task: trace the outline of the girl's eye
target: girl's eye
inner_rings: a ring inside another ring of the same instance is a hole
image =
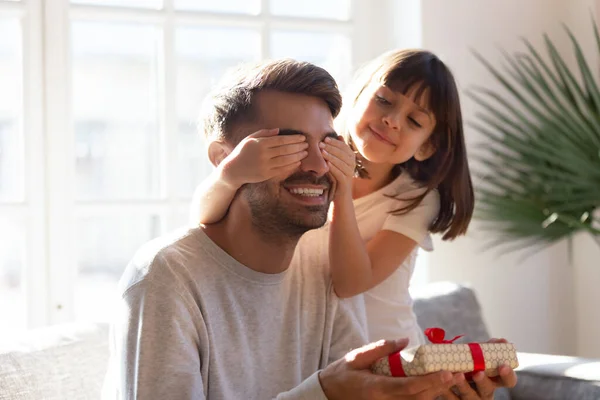
[[[409,121],[415,126],[419,128],[423,127],[422,126],[420,123],[413,118],[410,118],[409,116]]]
[[[390,102],[383,97],[378,95],[376,95],[376,101],[382,104],[388,105],[392,104]]]

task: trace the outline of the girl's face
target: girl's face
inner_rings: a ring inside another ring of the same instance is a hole
[[[428,102],[428,90],[423,93],[418,103],[415,98],[415,90],[411,89],[408,93],[404,95],[378,83],[371,83],[360,95],[351,113],[348,126],[351,137],[359,153],[367,160],[373,163],[396,165],[405,162],[413,157],[420,161],[428,158],[436,152],[429,140],[436,124],[435,117],[432,112],[426,109]]]

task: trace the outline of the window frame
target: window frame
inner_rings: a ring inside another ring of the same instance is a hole
[[[0,203],[0,215],[20,215],[27,219],[26,250],[22,279],[22,288],[25,298],[27,328],[72,321],[75,314],[74,294],[77,275],[76,244],[76,219],[81,216],[111,215],[115,213],[153,212],[160,216],[162,234],[179,226],[178,216],[188,211],[190,199],[179,198],[176,177],[177,135],[167,132],[177,132],[179,123],[176,106],[176,70],[175,33],[178,26],[236,26],[257,29],[261,36],[260,57],[267,58],[270,54],[270,32],[277,29],[340,33],[350,38],[353,64],[358,64],[357,54],[365,55],[365,40],[357,41],[357,32],[367,32],[367,23],[358,10],[368,7],[367,0],[350,0],[350,18],[344,21],[315,18],[277,16],[267,13],[269,0],[261,0],[261,12],[258,16],[195,11],[174,10],[174,0],[164,0],[164,7],[160,10],[73,4],[68,0],[22,0],[18,2],[0,2],[0,15],[15,15],[22,19],[23,71],[23,100],[22,131],[25,168],[25,201],[13,204]],[[70,25],[75,20],[147,23],[162,27],[162,44],[159,54],[159,141],[161,169],[161,197],[157,200],[139,200],[75,201],[75,143],[71,105],[71,78]],[[376,45],[370,52],[379,52]],[[364,47],[357,50],[355,42]]]

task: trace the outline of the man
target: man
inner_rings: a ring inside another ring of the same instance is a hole
[[[106,398],[150,399],[330,399],[432,398],[458,383],[469,389],[467,383],[457,381],[449,372],[433,374],[426,377],[401,379],[375,376],[367,370],[375,360],[401,348],[406,342],[382,342],[347,353],[365,343],[361,314],[352,303],[339,301],[333,292],[327,271],[311,264],[288,268],[296,245],[302,233],[325,224],[330,199],[334,190],[318,145],[325,137],[334,135],[333,120],[341,107],[341,98],[334,80],[326,71],[311,64],[285,60],[263,63],[231,75],[222,88],[214,93],[204,119],[203,131],[209,136],[209,159],[217,166],[237,143],[261,128],[279,128],[281,132],[299,132],[305,135],[309,147],[299,169],[288,177],[242,186],[223,221],[152,242],[141,249],[127,268],[120,283],[121,301],[120,313],[112,328],[112,354],[105,393]],[[306,191],[296,189],[318,189],[320,196],[302,195]]]

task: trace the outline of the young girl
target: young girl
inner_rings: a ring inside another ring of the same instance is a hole
[[[385,53],[369,63],[359,71],[344,102],[344,107],[336,122],[346,142],[329,138],[319,145],[336,185],[330,221],[324,228],[307,232],[298,244],[295,262],[316,262],[329,263],[334,289],[339,297],[350,297],[364,292],[370,341],[408,337],[411,346],[421,344],[423,337],[412,308],[413,303],[408,290],[419,247],[428,251],[433,250],[430,233],[441,233],[444,240],[451,240],[466,232],[473,212],[474,200],[466,153],[458,92],[453,76],[444,63],[431,53],[420,50],[404,50]],[[214,223],[224,216],[237,189],[244,183],[256,182],[291,173],[299,166],[305,154],[303,136],[277,136],[277,129],[257,132],[240,143],[209,178],[197,189],[194,211],[199,213],[196,223]],[[321,251],[328,236],[329,248]]]

